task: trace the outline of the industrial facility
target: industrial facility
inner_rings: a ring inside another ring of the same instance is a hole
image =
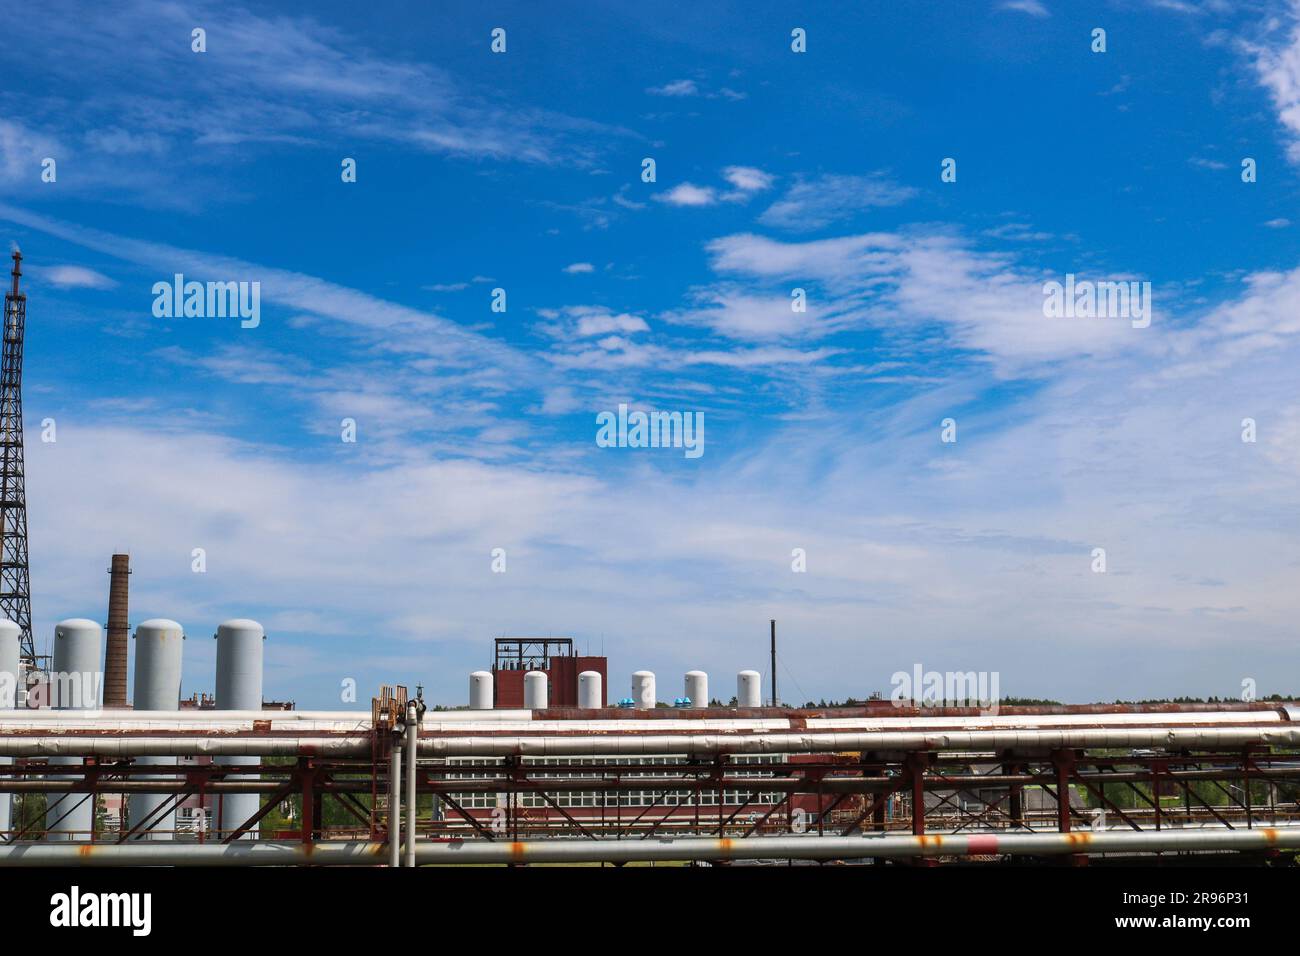
[[[663,681],[649,669],[612,679],[606,657],[577,654],[572,637],[495,638],[491,669],[469,673],[466,699],[433,706],[401,685],[381,687],[367,711],[303,711],[266,699],[262,670],[267,634],[259,622],[236,617],[217,625],[214,691],[182,699],[181,675],[187,636],[181,622],[156,618],[129,625],[129,555],[110,558],[107,623],[72,617],[55,625],[50,657],[37,656],[32,633],[21,405],[26,296],[20,289],[22,253],[15,251],[5,314],[0,430],[0,865],[368,865],[795,861],[906,862],[1192,858],[1268,861],[1300,850],[1300,708],[1288,702],[968,708],[869,701],[856,706],[794,708],[782,705],[776,684],[776,621],[770,621],[770,695],[759,670],[744,668],[718,679],[699,669]]]

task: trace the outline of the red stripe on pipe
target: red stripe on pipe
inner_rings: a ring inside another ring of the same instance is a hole
[[[967,854],[972,855],[992,855],[998,853],[998,837],[992,835],[970,836],[967,842]]]

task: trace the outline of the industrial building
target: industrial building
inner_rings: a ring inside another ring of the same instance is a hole
[[[491,675],[494,690],[493,707],[501,709],[518,709],[525,706],[525,686],[528,673],[545,675],[550,704],[554,706],[577,706],[579,702],[579,675],[588,672],[600,674],[601,706],[606,704],[608,671],[606,657],[576,655],[572,638],[503,638],[495,639],[495,652]]]

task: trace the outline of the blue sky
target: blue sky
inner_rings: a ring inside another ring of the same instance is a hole
[[[38,16],[1,11],[6,67],[0,85],[0,236],[25,253],[29,299],[26,390],[33,599],[40,648],[63,616],[104,617],[107,555],[128,548],[134,560],[132,617],[173,616],[188,628],[186,691],[210,690],[214,625],[227,617],[257,616],[270,631],[267,695],[333,707],[341,680],[422,682],[431,698],[459,704],[494,635],[566,635],[610,656],[612,697],[636,668],[655,669],[669,699],[684,670],[701,666],[725,686],[738,669],[765,667],[766,620],[780,620],[787,700],[885,692],[896,669],[998,670],[1003,693],[1080,700],[1165,696],[1294,691],[1299,453],[1300,3],[1208,0],[1096,3],[977,0],[961,3],[527,4],[48,4]],[[1047,320],[1041,285],[1066,276],[1151,281],[1155,320],[1144,330],[1114,319]],[[154,318],[152,286],[178,272],[194,279],[260,281],[262,321]],[[595,415],[619,406],[704,413],[707,452],[597,447]],[[340,441],[341,419],[356,419],[358,442]],[[940,442],[940,422],[957,420],[958,442]],[[791,289],[806,289],[808,312],[790,310]],[[807,30],[807,53],[791,52],[793,28]],[[957,182],[940,181],[943,158],[957,160]],[[493,28],[506,29],[506,53],[490,52]],[[1257,420],[1258,442],[1240,441],[1245,417]],[[207,550],[207,573],[190,571],[195,547]],[[506,549],[507,572],[492,573],[492,549]],[[357,160],[357,182],[341,181],[343,158]],[[1091,52],[1093,28],[1106,29],[1106,52]],[[56,159],[57,181],[42,182],[42,159]],[[191,51],[193,28],[206,30],[206,53]],[[1106,548],[1107,573],[1091,571],[1096,547]],[[57,442],[39,440],[44,419],[56,421]]]

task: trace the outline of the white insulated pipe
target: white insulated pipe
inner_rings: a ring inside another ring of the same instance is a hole
[[[600,673],[595,671],[584,671],[579,674],[578,681],[578,705],[580,709],[598,709],[603,706],[602,683],[602,677]]]
[[[215,637],[217,643],[215,709],[261,712],[263,700],[263,670],[265,631],[258,622],[246,619],[233,619],[220,624]],[[239,827],[260,809],[260,798],[255,794],[222,794],[215,797],[214,829],[225,835]],[[258,762],[256,758],[232,756],[231,764],[251,765]],[[258,828],[254,827],[240,839],[256,839]]]
[[[524,676],[524,705],[526,709],[531,710],[544,709],[548,707],[548,678],[546,673],[539,671],[529,671]]]
[[[407,765],[406,772],[406,795],[407,813],[406,836],[406,867],[416,866],[417,778],[417,762],[418,750],[417,741],[419,729],[417,704],[413,700],[408,702],[406,720],[406,737],[405,741]]]
[[[633,840],[554,839],[526,842],[475,840],[427,841],[417,849],[416,861],[420,865],[680,861],[686,860],[922,858],[976,856],[1053,856],[1171,852],[1249,852],[1300,848],[1300,828],[1259,827],[1252,829],[1170,829],[1138,831],[926,834],[872,834],[846,837],[792,836],[721,839],[692,837]],[[144,865],[207,866],[289,865],[380,865],[384,859],[385,844],[365,842],[327,842],[312,844],[269,842],[191,845],[145,844],[53,845],[38,843],[0,847],[0,866],[101,866]]]
[[[656,681],[654,672],[644,670],[638,670],[632,674],[632,698],[634,702],[634,707],[638,709],[655,709],[657,702]]]
[[[737,706],[743,708],[758,708],[762,706],[762,678],[759,672],[751,670],[743,670],[738,673],[737,680]]]
[[[707,708],[709,704],[708,677],[707,673],[699,670],[690,670],[685,675],[684,696],[690,699],[692,708]]]
[[[388,844],[389,866],[395,868],[401,865],[401,794],[402,748],[398,739],[394,739],[390,756],[390,789],[388,823]]]
[[[102,702],[103,664],[102,629],[98,623],[87,619],[67,619],[56,624],[51,670],[49,676],[49,700],[54,707],[67,710],[97,710]],[[46,839],[50,841],[89,840],[93,834],[95,797],[89,794],[76,793],[48,801],[45,819]],[[83,760],[80,754],[51,757],[50,765],[81,765]]]
[[[0,619],[0,712],[16,709],[20,690],[20,646],[21,628],[15,623],[7,619]],[[8,840],[8,832],[12,829],[12,794],[0,792],[0,841]],[[0,767],[13,764],[13,758],[0,755]]]
[[[480,711],[491,711],[494,705],[493,690],[493,676],[491,672],[485,671],[475,671],[470,674],[469,705],[471,710]]]
[[[175,713],[179,708],[182,673],[183,628],[175,621],[164,619],[150,619],[138,625],[134,634],[135,656],[133,691],[133,713]],[[157,816],[156,811],[161,807],[175,802],[170,794],[131,794],[129,800],[130,822],[133,827],[142,821],[149,820],[149,829],[140,831],[133,839],[148,841],[170,840],[174,838],[175,824],[175,807]],[[139,757],[135,763],[142,764],[175,765],[175,760],[155,757]],[[174,776],[160,775],[141,779],[175,780]]]
[[[847,751],[892,752],[986,752],[998,750],[1037,751],[1056,749],[1165,749],[1174,751],[1199,748],[1226,752],[1248,746],[1300,747],[1300,724],[1249,727],[1235,726],[1047,729],[922,732],[791,733],[781,732],[649,734],[620,732],[615,721],[601,721],[602,733],[498,734],[421,735],[418,748],[421,756],[547,756],[777,754]],[[0,756],[87,756],[276,755],[369,756],[371,744],[369,734],[311,735],[138,736],[57,734],[37,736],[0,736]]]

